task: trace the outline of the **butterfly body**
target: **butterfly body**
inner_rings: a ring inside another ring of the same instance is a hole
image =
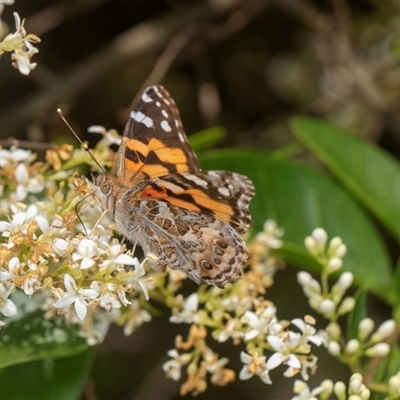
[[[149,262],[153,269],[162,272],[168,267],[184,271],[197,283],[207,283],[222,287],[238,278],[248,257],[246,246],[241,234],[245,232],[250,222],[248,204],[254,193],[253,185],[246,176],[224,171],[202,171],[198,161],[186,138],[175,103],[162,86],[152,86],[144,91],[134,106],[130,116],[117,157],[114,177],[103,174],[95,180],[96,191],[104,208],[120,233],[141,246],[146,254],[151,252],[154,257]]]

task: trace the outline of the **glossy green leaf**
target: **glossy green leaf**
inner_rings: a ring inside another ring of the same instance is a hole
[[[30,362],[11,366],[0,370],[0,399],[15,400],[29,399],[30,400],[70,400],[79,399],[83,389],[84,384],[89,373],[93,360],[94,348],[90,348],[85,351],[77,355],[70,357],[54,359],[49,358],[44,360]]]
[[[297,117],[292,120],[291,126],[298,139],[335,175],[351,194],[355,197],[366,207],[398,238],[400,233],[400,163],[389,154],[376,146],[353,136],[323,121],[309,117]]]
[[[220,126],[216,126],[190,135],[188,139],[191,145],[196,152],[199,151],[212,148],[226,138],[226,129]]]
[[[256,151],[222,150],[210,152],[200,158],[204,169],[215,169],[235,171],[243,173],[250,177],[256,187],[256,195],[251,204],[254,231],[260,231],[265,220],[274,219],[285,231],[284,239],[285,243],[284,250],[295,263],[310,269],[315,268],[315,262],[306,253],[303,246],[304,240],[316,227],[323,227],[330,237],[340,236],[349,248],[344,260],[345,268],[354,274],[356,284],[365,285],[378,295],[387,301],[393,301],[390,287],[390,266],[389,257],[377,231],[364,211],[351,196],[330,178],[302,164],[296,162],[271,158],[265,153]]]
[[[53,320],[47,320],[42,311],[38,310],[31,313],[27,314],[21,319],[8,321],[2,329],[0,337],[0,368],[15,364],[36,360],[51,358],[65,357],[80,353],[88,347],[85,340],[78,336],[78,327],[71,325],[66,325],[64,317],[59,317]]]
[[[367,298],[368,292],[364,288],[360,288],[353,296],[356,302],[354,309],[350,312],[348,316],[347,331],[347,338],[350,339],[357,338],[358,332],[358,327],[361,320],[367,317]]]

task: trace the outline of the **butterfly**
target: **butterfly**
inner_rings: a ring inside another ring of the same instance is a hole
[[[148,262],[155,271],[164,272],[168,267],[186,272],[189,277],[198,284],[205,283],[223,288],[227,283],[231,283],[239,276],[249,254],[242,236],[250,225],[249,203],[254,194],[253,183],[245,176],[234,172],[218,171],[203,171],[196,156],[187,139],[176,104],[163,86],[149,86],[140,94],[131,111],[116,158],[114,177],[104,173],[95,178],[96,194],[118,232],[135,244],[140,244],[145,254],[152,253]]]

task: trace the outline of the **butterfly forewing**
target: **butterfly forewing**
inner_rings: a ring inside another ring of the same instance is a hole
[[[194,172],[200,169],[198,160],[189,144],[181,122],[180,114],[174,101],[162,86],[150,86],[138,98],[133,107],[123,134],[123,141],[118,153],[115,171],[116,176],[132,179],[138,173],[144,174],[144,178],[154,178],[176,172],[181,173],[190,171]]]

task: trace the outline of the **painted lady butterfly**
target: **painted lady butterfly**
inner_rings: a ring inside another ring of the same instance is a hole
[[[154,270],[164,272],[167,267],[184,271],[195,282],[215,285],[222,288],[239,276],[248,256],[245,243],[241,236],[249,226],[250,220],[248,209],[249,202],[254,194],[254,187],[247,177],[233,172],[217,171],[202,171],[199,162],[187,140],[175,102],[162,86],[151,86],[140,95],[131,112],[117,156],[114,177],[103,174],[95,179],[96,192],[104,208],[120,233],[143,248],[145,254],[152,253],[157,259],[149,262]]]

